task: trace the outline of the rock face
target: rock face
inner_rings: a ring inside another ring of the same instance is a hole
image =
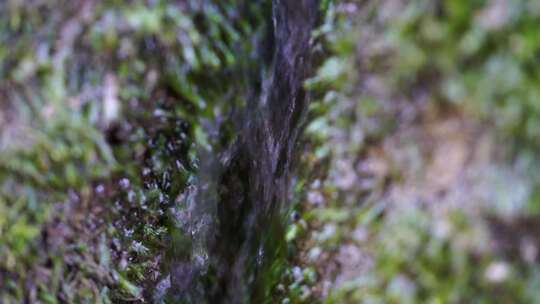
[[[267,27],[272,30],[262,44],[261,58],[266,56],[269,63],[262,66],[263,71],[257,71],[262,78],[260,88],[249,88],[255,92],[243,113],[236,142],[218,156],[209,155],[205,163],[201,164],[201,174],[198,188],[187,208],[189,215],[183,219],[188,222],[190,236],[172,241],[176,256],[172,264],[169,296],[177,301],[200,303],[206,301],[213,303],[259,303],[265,288],[264,280],[272,260],[279,252],[283,227],[281,212],[286,201],[293,150],[299,133],[299,127],[307,108],[308,98],[303,88],[303,82],[310,68],[310,43],[311,33],[318,18],[319,0],[273,0],[271,24]]]

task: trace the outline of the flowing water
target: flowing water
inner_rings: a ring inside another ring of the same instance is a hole
[[[260,83],[260,88],[251,88],[253,93],[242,115],[237,139],[233,145],[215,153],[203,152],[197,183],[185,191],[179,200],[182,206],[174,213],[179,232],[172,234],[170,277],[160,284],[156,297],[166,296],[171,302],[198,303],[258,303],[267,298],[268,285],[266,279],[274,260],[283,248],[283,212],[286,208],[292,162],[296,142],[309,99],[303,87],[303,82],[310,69],[310,55],[311,33],[318,19],[319,0],[274,0],[268,26],[269,32],[261,43],[260,59],[262,63],[261,79],[253,83]]]

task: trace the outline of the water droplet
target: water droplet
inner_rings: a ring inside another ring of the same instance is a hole
[[[127,190],[129,188],[130,184],[129,180],[126,178],[122,178],[119,183],[119,185],[123,188],[121,189]]]
[[[256,260],[256,262],[259,266],[262,265],[264,258],[265,253],[264,250],[264,246],[260,245],[258,250]]]
[[[104,193],[105,189],[105,188],[102,184],[98,184],[100,185],[96,186],[95,191],[98,195],[100,195]]]
[[[151,169],[146,167],[144,167],[142,172],[143,176],[147,176],[151,173]]]

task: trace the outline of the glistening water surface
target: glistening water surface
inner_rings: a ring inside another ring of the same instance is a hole
[[[251,95],[237,125],[238,137],[232,146],[203,153],[197,185],[186,190],[175,220],[180,228],[173,244],[170,283],[168,293],[169,299],[195,303],[207,301],[211,303],[255,303],[261,301],[269,287],[263,283],[273,261],[282,249],[283,227],[283,212],[286,208],[294,148],[309,99],[303,87],[303,83],[310,69],[310,47],[311,35],[318,18],[319,0],[275,0],[272,4],[271,17],[267,26],[268,33],[261,42],[260,60],[264,62],[257,74],[261,79],[254,82]]]

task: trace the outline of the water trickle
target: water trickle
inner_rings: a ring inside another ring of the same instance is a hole
[[[278,254],[283,236],[284,210],[289,185],[291,161],[301,122],[307,107],[308,99],[302,85],[309,71],[310,43],[311,32],[316,23],[319,6],[319,0],[274,0],[269,26],[272,30],[267,41],[261,43],[267,47],[262,52],[267,53],[271,50],[271,61],[261,69],[261,88],[247,88],[253,93],[238,125],[238,136],[235,143],[222,151],[201,150],[197,161],[198,175],[174,203],[169,212],[174,223],[171,234],[172,243],[168,261],[170,280],[162,281],[154,296],[163,299],[162,295],[174,302],[201,303],[259,303],[266,287],[262,282],[272,260]]]

